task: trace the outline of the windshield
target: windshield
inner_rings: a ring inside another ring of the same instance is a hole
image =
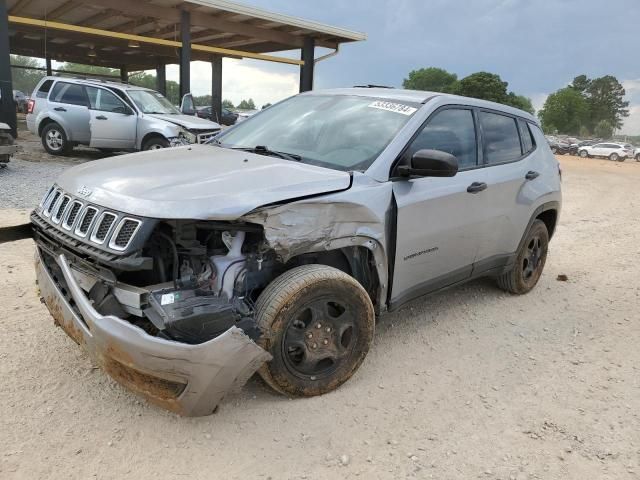
[[[418,104],[382,100],[369,97],[338,95],[334,96],[318,95],[302,95],[294,97],[271,107],[248,119],[217,138],[219,144],[224,147],[253,149],[258,146],[273,152],[285,153],[301,162],[346,171],[367,169],[379,155],[418,108]]]
[[[152,114],[180,114],[180,111],[174,106],[161,94],[157,92],[146,90],[127,90],[127,92],[136,105],[143,113]]]

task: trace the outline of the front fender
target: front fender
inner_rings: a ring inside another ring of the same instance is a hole
[[[177,137],[181,127],[172,123],[148,116],[144,116],[139,118],[138,124],[137,149],[141,151],[144,142],[151,135],[160,135],[167,139]]]

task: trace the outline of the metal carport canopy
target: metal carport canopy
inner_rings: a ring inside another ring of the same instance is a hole
[[[222,112],[222,57],[249,58],[300,66],[300,91],[312,90],[316,46],[337,49],[342,43],[366,40],[365,34],[263,10],[224,0],[0,0],[0,87],[2,94],[2,113],[16,134],[16,118],[12,108],[11,77],[9,53],[46,59],[47,73],[51,75],[51,60],[120,68],[122,81],[127,81],[129,71],[156,69],[159,92],[166,93],[166,64],[180,64],[180,94],[190,92],[190,62],[196,60],[209,61],[212,69],[211,106],[219,120]],[[300,60],[273,53],[297,49],[301,51]]]
[[[81,63],[87,63],[131,70],[151,69],[161,64],[179,63],[181,59],[180,51],[183,37],[190,46],[190,60],[210,61],[214,55],[238,58],[255,58],[299,65],[310,60],[307,54],[300,60],[265,54],[289,50],[319,47],[336,48],[342,43],[366,40],[364,34],[290,16],[278,14],[224,0],[6,0],[1,0],[6,2],[9,18],[10,53]],[[188,31],[184,29],[185,19]]]

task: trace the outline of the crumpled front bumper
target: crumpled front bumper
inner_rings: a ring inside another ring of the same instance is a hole
[[[49,268],[39,248],[36,257],[36,273],[41,294],[56,323],[73,339],[84,347],[100,366],[117,381],[157,405],[185,416],[199,416],[211,414],[227,393],[239,389],[264,362],[271,359],[270,354],[257,345],[240,329],[233,327],[214,339],[198,345],[191,345],[163,339],[149,335],[137,326],[114,316],[103,316],[96,311],[76,281],[69,263],[64,254],[60,254],[54,259],[60,270]],[[56,278],[61,273],[63,279]]]

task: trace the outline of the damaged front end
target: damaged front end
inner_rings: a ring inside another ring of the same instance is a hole
[[[261,334],[254,320],[253,306],[256,294],[279,270],[275,257],[263,243],[262,226],[239,223],[172,220],[164,221],[133,216],[85,202],[54,187],[31,216],[37,246],[36,269],[41,296],[55,320],[71,338],[84,347],[101,367],[118,382],[160,406],[185,416],[197,416],[211,414],[226,394],[241,387],[256,370],[272,356],[255,343]]]

